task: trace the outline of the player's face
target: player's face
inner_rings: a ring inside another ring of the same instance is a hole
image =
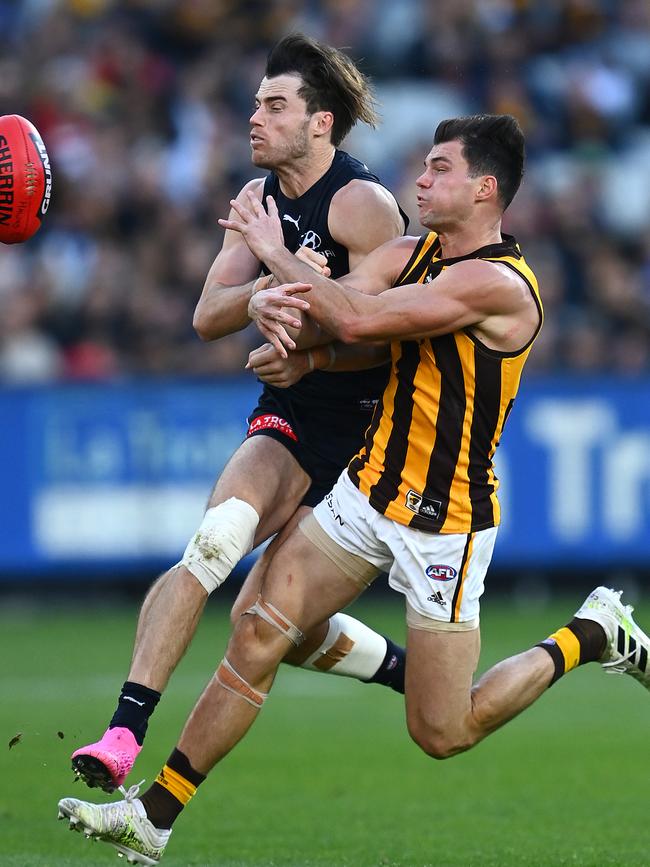
[[[469,167],[462,153],[462,143],[458,140],[435,145],[425,159],[425,170],[415,183],[418,189],[417,202],[421,224],[427,228],[439,231],[448,230],[466,222],[473,212],[476,201],[476,194],[481,182],[480,178],[468,176]]]
[[[309,141],[308,130],[310,121],[305,100],[297,94],[302,82],[299,76],[291,75],[281,75],[270,79],[264,78],[255,97],[255,110],[250,119],[251,129],[250,139],[252,152],[252,162],[257,166],[272,170],[305,157],[309,151]]]

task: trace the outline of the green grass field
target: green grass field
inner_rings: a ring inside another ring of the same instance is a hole
[[[406,735],[401,697],[380,687],[302,671],[284,670],[258,722],[245,742],[216,770],[178,823],[162,864],[279,867],[314,865],[508,867],[552,865],[641,867],[650,864],[649,785],[648,778],[650,697],[629,678],[607,677],[594,665],[568,676],[533,708],[471,752],[446,762],[435,762],[423,756]],[[9,867],[119,864],[112,848],[67,831],[67,823],[56,821],[56,801],[64,795],[108,797],[73,784],[68,757],[73,748],[101,734],[128,664],[136,609],[106,606],[72,615],[63,608],[45,613],[14,609],[0,614],[0,866]],[[221,656],[229,627],[215,598],[191,649],[152,720],[147,743],[130,781],[151,780],[170,751],[191,704]],[[529,614],[488,596],[483,612],[483,652],[480,669],[537,641],[568,619],[578,598]],[[403,639],[402,601],[395,596],[392,603],[356,606],[355,611],[373,625]],[[640,622],[650,623],[650,607],[638,610]],[[8,743],[20,731],[21,740],[9,750]]]

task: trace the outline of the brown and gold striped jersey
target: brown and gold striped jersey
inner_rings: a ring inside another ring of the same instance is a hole
[[[440,259],[440,244],[435,232],[421,237],[395,285],[429,282],[448,266],[465,259],[480,259],[502,263],[520,275],[529,287],[540,314],[539,326],[530,341],[519,351],[509,353],[496,351],[485,346],[469,329],[421,340],[395,341],[391,344],[392,367],[389,382],[377,407],[360,453],[351,462],[347,471],[354,484],[366,495],[374,508],[396,522],[429,532],[468,533],[498,525],[501,519],[492,459],[518,390],[522,370],[532,344],[542,324],[542,308],[536,278],[524,260],[515,238],[504,235],[501,243],[485,246],[463,257]]]

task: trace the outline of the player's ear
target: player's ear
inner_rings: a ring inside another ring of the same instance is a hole
[[[334,119],[332,112],[326,111],[317,111],[312,116],[312,125],[314,132],[317,136],[322,136],[328,134],[333,127]]]
[[[494,197],[497,195],[497,179],[493,176],[484,176],[480,179],[480,183],[476,195],[477,200],[484,201]]]

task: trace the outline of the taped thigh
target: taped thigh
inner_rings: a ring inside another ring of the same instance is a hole
[[[332,538],[328,534],[321,526],[317,519],[310,512],[298,525],[301,531],[317,549],[326,556],[347,576],[362,590],[367,589],[380,572],[379,568],[361,557],[348,551]]]
[[[409,627],[415,629],[433,632],[460,632],[471,631],[479,627],[479,616],[467,621],[452,622],[435,619],[424,616],[413,608],[407,598],[406,603],[406,620]]]

